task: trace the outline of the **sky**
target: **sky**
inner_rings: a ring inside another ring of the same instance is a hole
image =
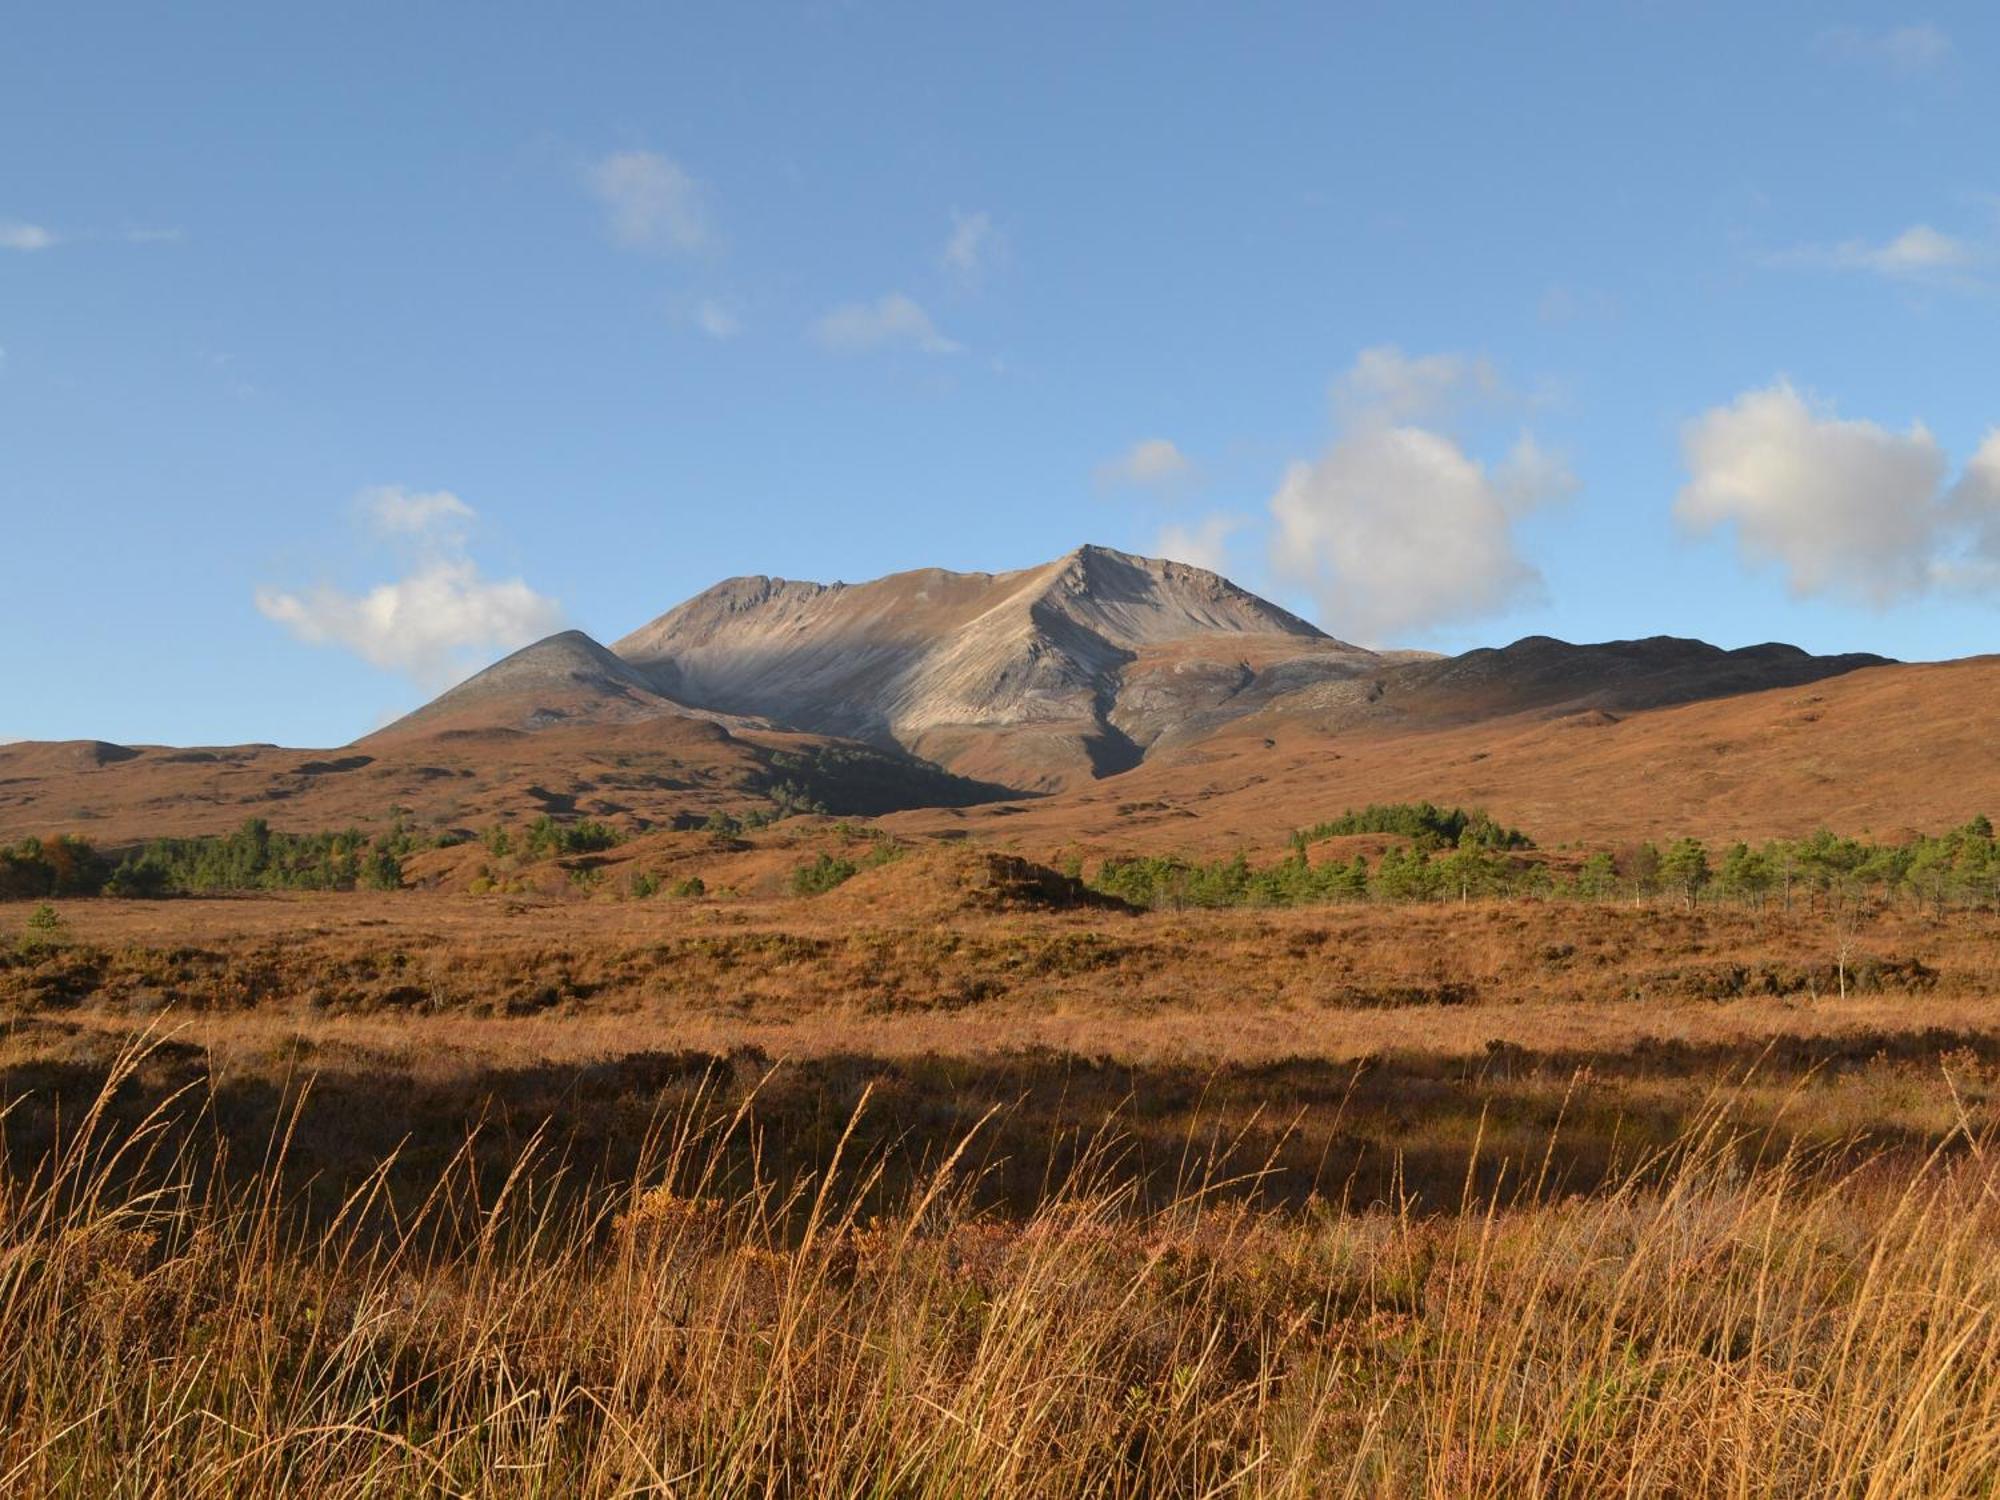
[[[2000,11],[1989,5],[1406,4],[1388,5],[97,5],[16,7],[0,52],[0,637],[10,644],[0,738],[345,744],[513,647],[571,625],[608,642],[728,575],[857,580],[921,566],[996,571],[1044,562],[1088,541],[1213,566],[1351,641],[1455,651],[1541,633],[1586,641],[1665,633],[1932,659],[2000,648]]]

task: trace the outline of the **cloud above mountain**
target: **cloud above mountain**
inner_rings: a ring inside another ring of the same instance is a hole
[[[1192,523],[1172,522],[1162,527],[1151,548],[1158,557],[1204,568],[1220,574],[1230,574],[1228,546],[1229,538],[1250,524],[1247,517],[1217,512]]]
[[[1471,415],[1495,413],[1512,398],[1494,368],[1483,358],[1449,353],[1412,357],[1390,346],[1365,350],[1333,386],[1334,437],[1319,458],[1291,463],[1270,502],[1272,566],[1279,577],[1312,593],[1322,626],[1345,638],[1376,644],[1416,637],[1446,625],[1493,615],[1540,596],[1543,575],[1521,552],[1516,528],[1528,513],[1575,490],[1575,481],[1564,461],[1523,431],[1505,455],[1489,465],[1470,451],[1462,429]]]
[[[1127,449],[1097,466],[1094,477],[1100,487],[1164,488],[1172,486],[1188,478],[1192,471],[1192,463],[1175,442],[1162,436],[1139,440]]]
[[[2000,580],[2000,432],[1990,432],[1954,484],[1947,485],[1951,460],[1935,436],[1920,421],[1899,432],[1868,420],[1845,419],[1782,380],[1697,416],[1683,431],[1682,448],[1688,479],[1674,504],[1677,518],[1696,533],[1729,530],[1746,566],[1777,566],[1794,597],[1828,597],[1883,608],[1941,590],[1991,590]]]
[[[404,576],[355,593],[325,583],[299,592],[261,586],[254,595],[258,611],[306,643],[344,648],[377,668],[403,675],[425,691],[440,690],[486,663],[495,652],[513,650],[562,627],[561,606],[520,579],[487,578],[466,551],[475,510],[450,491],[414,492],[398,487],[376,487],[357,495],[355,507],[372,534],[406,550],[409,566]]]

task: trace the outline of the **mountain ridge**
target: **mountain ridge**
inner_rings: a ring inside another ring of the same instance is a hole
[[[1208,570],[1088,544],[1040,566],[992,574],[916,569],[857,584],[803,583],[758,575],[725,580],[614,642],[610,650],[645,673],[661,692],[692,705],[759,714],[790,727],[892,744],[966,774],[1006,780],[1023,790],[1043,790],[1129,768],[1161,726],[1117,713],[1124,676],[1150,653],[1187,641],[1286,643],[1294,656],[1343,661],[1354,669],[1378,659]]]
[[[1449,657],[1356,647],[1209,570],[1088,544],[1041,565],[993,573],[916,568],[853,584],[746,574],[722,580],[606,646],[575,630],[528,645],[362,742],[371,744],[422,734],[616,725],[681,718],[865,744],[1018,793],[1049,793],[1123,774],[1151,760],[1198,755],[1212,737],[1225,732],[1279,733],[1304,722],[1323,735],[1447,726],[1524,713],[1626,712],[1813,681],[1887,659],[1862,653],[1823,658],[1775,641],[1732,649],[1673,635],[1580,645],[1542,634]]]
[[[543,811],[670,827],[792,790],[837,812],[894,813],[935,830],[1094,828],[1157,840],[1179,828],[1260,838],[1290,813],[1325,815],[1324,799],[1392,792],[1488,801],[1554,830],[1575,816],[1558,804],[1573,764],[1604,799],[1620,774],[1729,787],[1738,807],[1755,808],[1765,782],[1795,803],[1829,802],[1837,790],[1737,746],[1738,725],[1772,724],[1799,748],[1827,739],[1828,762],[1880,784],[1867,808],[1978,797],[1980,775],[1961,747],[1977,740],[1983,711],[1936,695],[1984,680],[1988,663],[1942,677],[1862,652],[1822,657],[1773,641],[1731,649],[1672,635],[1580,645],[1541,634],[1448,657],[1355,647],[1206,569],[1088,546],[1038,566],[989,574],[916,569],[861,583],[811,583],[753,574],[721,581],[607,646],[574,629],[533,642],[340,752],[248,746],[176,750],[85,741],[0,747],[0,836],[74,828],[117,837],[221,829],[249,815],[281,814],[305,827],[368,823],[399,806],[460,830]],[[1841,700],[1898,705],[1882,744],[1789,706],[1796,689],[1867,668],[1923,688],[1843,692]],[[1759,768],[1748,784],[1731,783],[1711,754]],[[1743,706],[1674,719],[1677,708],[1728,699]],[[1855,758],[1863,746],[1897,760],[1892,774]],[[1936,751],[1925,737],[1949,723],[1959,749]],[[1644,747],[1658,737],[1665,760],[1656,771]],[[1712,747],[1687,725],[1717,725]],[[1126,818],[1124,805],[1170,809]]]

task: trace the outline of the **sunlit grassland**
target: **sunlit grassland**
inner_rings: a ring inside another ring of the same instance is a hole
[[[1663,1146],[1636,1152],[1581,1193],[1555,1182],[1563,1122],[1542,1155],[1493,1162],[1475,1134],[1458,1203],[1421,1206],[1395,1192],[1260,1199],[1258,1150],[1191,1153],[1186,1171],[1147,1192],[1124,1167],[1118,1122],[1082,1134],[1030,1203],[1003,1212],[981,1199],[983,1121],[914,1161],[867,1134],[872,1098],[810,1170],[766,1171],[754,1090],[733,1105],[704,1086],[655,1119],[615,1177],[570,1154],[558,1123],[529,1136],[497,1173],[471,1137],[412,1193],[390,1156],[308,1212],[291,1156],[311,1117],[307,1084],[249,1161],[199,1085],[155,1099],[138,1122],[119,1110],[147,1061],[141,1047],[109,1069],[96,1107],[67,1117],[38,1158],[11,1162],[0,1197],[0,1480],[9,1493],[43,1495],[1058,1495],[1987,1494],[2000,1482],[2000,1208],[1989,1151],[1940,1072],[1925,1103],[1949,1124],[1928,1148],[1812,1145],[1743,1119],[1725,1087]]]

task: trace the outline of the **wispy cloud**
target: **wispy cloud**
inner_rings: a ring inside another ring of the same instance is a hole
[[[902,292],[891,292],[870,303],[846,303],[832,309],[815,322],[811,331],[815,340],[831,352],[847,354],[862,353],[885,348],[908,348],[936,356],[960,353],[962,346],[942,333],[926,310]]]
[[[1867,272],[1900,279],[1947,279],[1966,276],[1987,258],[1983,248],[1973,242],[1919,222],[1882,243],[1853,239],[1829,245],[1807,245],[1765,255],[1763,264],[1778,269],[1812,269]]]
[[[406,575],[355,594],[325,584],[298,593],[261,586],[254,595],[258,611],[309,644],[341,647],[379,668],[404,675],[427,691],[438,691],[483,665],[495,652],[514,649],[554,632],[564,619],[560,605],[519,579],[488,579],[464,551],[475,510],[449,491],[416,492],[397,487],[376,487],[357,495],[354,506],[373,534],[409,549],[412,565]]]
[[[58,232],[43,225],[16,220],[0,220],[0,250],[35,252],[72,244],[112,242],[139,245],[178,244],[186,241],[186,232],[178,227],[132,228],[116,231],[86,230]]]
[[[1153,555],[1226,574],[1229,570],[1228,542],[1230,537],[1248,526],[1248,518],[1228,513],[1213,513],[1191,524],[1175,522],[1162,526],[1153,543]]]
[[[1617,316],[1618,306],[1614,298],[1601,290],[1556,283],[1548,287],[1536,304],[1536,314],[1539,321],[1548,327],[1563,327],[1580,324],[1608,322]]]
[[[585,175],[587,188],[605,210],[607,230],[614,242],[627,249],[697,252],[714,248],[716,239],[701,184],[672,159],[651,151],[632,150],[610,154],[589,167]]]
[[[50,230],[40,225],[18,221],[0,221],[0,249],[22,252],[32,252],[50,249],[60,242],[60,237]]]
[[[976,281],[989,266],[1001,248],[1001,242],[988,211],[964,213],[954,210],[951,215],[952,227],[941,256],[943,268],[962,282]]]
[[[689,316],[695,327],[712,339],[724,341],[734,338],[741,330],[740,318],[728,307],[714,298],[704,298],[696,304]]]
[[[1924,22],[1877,30],[1851,25],[1840,25],[1821,31],[1815,39],[1815,51],[1833,61],[1877,68],[1904,79],[1936,71],[1949,61],[1954,51],[1950,37],[1935,24]]]
[[[1180,448],[1171,440],[1163,437],[1153,437],[1136,442],[1127,450],[1097,466],[1093,476],[1100,487],[1166,488],[1183,482],[1192,472],[1192,465]]]
[[[417,492],[396,485],[365,488],[356,498],[356,508],[375,532],[383,537],[415,539],[432,546],[463,547],[476,512],[452,491]]]

